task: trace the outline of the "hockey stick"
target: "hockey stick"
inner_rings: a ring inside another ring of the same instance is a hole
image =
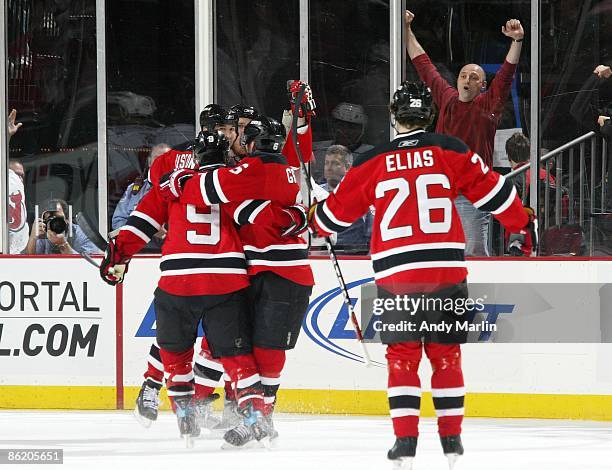
[[[336,255],[329,237],[325,237],[324,240],[331,261],[341,290],[343,294],[343,299],[349,313],[351,321],[362,350],[365,366],[368,367],[372,365],[371,359],[365,345],[363,335],[357,318],[353,308],[345,281]],[[297,137],[297,127],[299,114],[298,107],[302,100],[305,93],[306,85],[302,83],[295,101],[291,127],[292,131],[292,140],[309,190],[312,194],[313,189],[310,174],[304,162],[304,159],[300,149]]]
[[[94,227],[89,218],[84,212],[80,212],[76,214],[75,219],[76,222],[90,241],[99,249],[103,252],[107,250],[108,243],[102,236]]]

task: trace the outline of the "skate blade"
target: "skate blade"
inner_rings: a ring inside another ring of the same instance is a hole
[[[263,448],[261,441],[258,441],[254,439],[241,446],[235,446],[225,441],[224,442],[221,447],[222,450],[237,450],[239,451],[247,449],[259,449]]]
[[[398,459],[394,460],[393,465],[393,469],[396,470],[412,470],[414,457],[401,457]]]
[[[445,454],[448,460],[448,466],[449,470],[453,470],[457,461],[458,460],[460,455],[455,453],[451,453],[453,454]]]
[[[133,414],[136,420],[145,428],[149,428],[151,425],[153,421],[147,418],[146,418],[139,413],[137,408],[133,410]]]
[[[189,449],[193,448],[194,447],[194,443],[195,441],[193,436],[189,434],[187,435],[183,435],[181,436],[184,440],[186,448]]]

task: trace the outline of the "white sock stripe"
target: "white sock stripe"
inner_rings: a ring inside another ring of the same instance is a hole
[[[411,408],[400,408],[398,409],[392,409],[390,410],[390,414],[391,418],[399,418],[409,416],[419,416],[420,414],[420,410]]]
[[[412,396],[421,397],[421,391],[420,387],[408,386],[399,386],[395,387],[389,387],[387,391],[388,398],[407,395]]]
[[[215,388],[220,385],[220,381],[216,381],[195,375],[195,382],[196,384]]]
[[[239,380],[238,379],[236,386],[237,389],[241,389],[249,387],[257,383],[258,382],[260,382],[260,378],[259,374],[254,374],[250,376]]]
[[[163,372],[164,370],[163,364],[155,358],[153,356],[149,355],[148,358],[148,363],[152,366],[159,371]]]
[[[227,382],[231,382],[231,379],[228,374],[224,372],[223,376],[223,380]]]
[[[436,416],[438,417],[453,416],[463,416],[465,411],[464,407],[461,408],[447,409],[436,410]]]
[[[218,362],[208,359],[199,355],[197,355],[195,360],[196,364],[219,372],[224,372],[224,369],[222,364]]]
[[[260,376],[261,381],[262,385],[271,386],[280,385],[280,377],[277,378],[271,377]]]
[[[187,374],[177,374],[172,377],[172,382],[176,383],[177,382],[189,382],[193,380],[194,376],[193,371],[192,371]]]
[[[267,404],[273,404],[275,401],[275,397],[272,397],[264,396],[264,403]]]
[[[464,387],[457,387],[455,388],[442,388],[440,389],[432,388],[432,395],[434,398],[455,397],[460,397],[465,396],[466,391]]]
[[[181,391],[177,392],[169,389],[167,391],[167,395],[170,396],[174,397],[175,396],[188,396],[196,394],[194,390],[186,391]]]
[[[254,395],[249,395],[238,398],[237,403],[240,404],[244,402],[245,401],[252,399],[260,399],[264,398],[260,395],[252,394]]]

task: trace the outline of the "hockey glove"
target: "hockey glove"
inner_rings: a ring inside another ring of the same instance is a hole
[[[536,256],[538,245],[538,223],[534,211],[529,207],[525,207],[524,209],[528,217],[528,222],[526,226],[517,233],[510,233],[508,236],[508,250],[511,256],[525,256],[527,257]]]
[[[312,117],[316,116],[315,112],[316,106],[312,91],[309,85],[299,80],[288,81],[287,85],[292,114],[295,114],[296,104],[298,107],[298,117],[303,118],[307,118],[307,122]],[[306,85],[305,92],[300,103],[296,103],[299,92],[302,85]]]
[[[114,286],[122,282],[125,274],[128,270],[129,259],[122,256],[117,249],[114,239],[109,239],[104,258],[100,265],[100,274],[103,280],[109,285]]]
[[[283,209],[283,212],[289,216],[291,220],[291,225],[290,225],[284,229],[281,235],[283,237],[292,237],[297,236],[301,234],[307,230],[308,226],[307,209],[303,206],[298,204]]]
[[[196,170],[184,169],[180,169],[164,175],[160,178],[159,187],[160,194],[163,199],[169,202],[171,202],[179,199],[182,193],[183,187],[187,180],[196,174]]]
[[[314,220],[316,210],[319,203],[315,200],[308,210],[307,216],[308,228],[313,237],[317,237],[320,235],[317,233],[316,226]]]

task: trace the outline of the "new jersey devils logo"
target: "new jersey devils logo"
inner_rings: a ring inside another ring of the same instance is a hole
[[[15,192],[9,196],[8,212],[9,218],[9,230],[15,232],[19,231],[23,227],[25,223],[25,208],[23,200],[23,194],[20,192]]]

